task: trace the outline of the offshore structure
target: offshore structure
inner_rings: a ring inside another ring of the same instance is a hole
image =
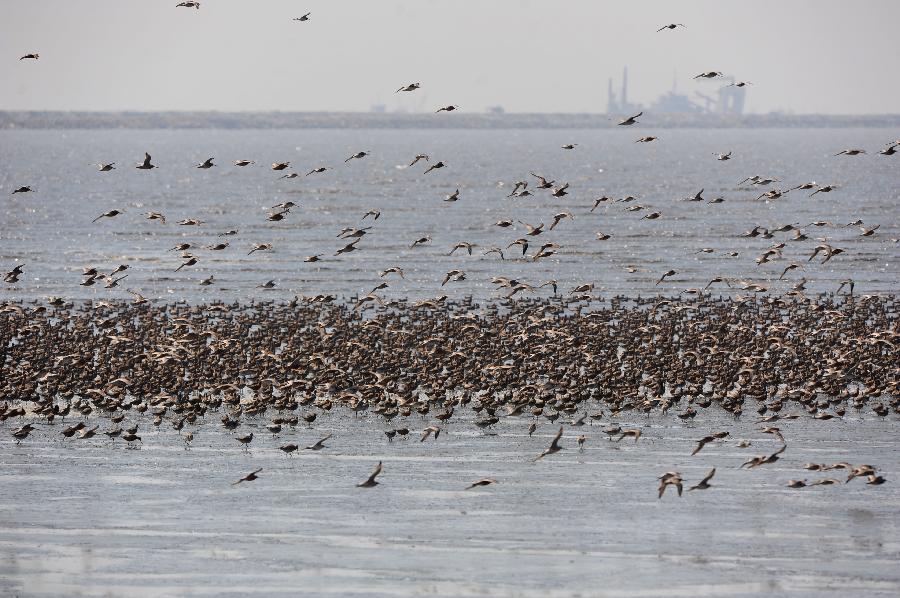
[[[677,78],[673,76],[673,85],[671,90],[661,95],[649,108],[655,113],[741,115],[744,109],[746,91],[744,87],[738,87],[728,84],[736,82],[733,77],[720,77],[712,81],[725,82],[713,96],[698,91],[694,92],[694,98],[678,92],[677,85]],[[614,92],[612,77],[608,82],[607,114],[623,115],[636,113],[644,109],[641,104],[629,102],[627,94],[628,82],[628,70],[626,66],[623,70],[621,90],[618,94]]]

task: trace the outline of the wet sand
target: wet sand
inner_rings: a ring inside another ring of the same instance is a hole
[[[427,425],[421,416],[392,422],[391,427],[408,424],[411,439],[387,443],[380,419],[337,412],[322,415],[313,430],[302,426],[273,438],[264,428],[265,419],[246,420],[241,430],[257,432],[249,454],[217,423],[205,421],[196,428],[194,446],[187,451],[168,422],[152,431],[149,414],[128,420],[142,423],[143,448],[130,451],[120,439],[61,440],[60,425],[42,426],[20,447],[5,432],[0,437],[3,476],[0,515],[0,594],[27,596],[244,596],[332,595],[351,596],[774,596],[896,596],[900,589],[898,523],[900,496],[893,481],[900,456],[895,420],[854,416],[826,422],[803,419],[779,423],[789,446],[779,462],[749,471],[737,467],[752,455],[769,453],[780,445],[747,415],[737,422],[722,411],[705,410],[703,423],[684,424],[674,417],[632,415],[615,421],[644,429],[640,441],[609,442],[597,424],[566,428],[561,452],[532,464],[557,428],[543,421],[532,439],[526,436],[531,417],[504,417],[491,435],[473,428],[470,413],[459,413],[436,441],[419,442],[416,433]],[[804,462],[843,462],[880,464],[889,483],[871,487],[859,478],[845,485],[790,490],[785,483],[794,478],[846,477],[846,471],[806,472]],[[656,497],[656,477],[675,468],[693,485],[713,466],[719,468],[711,489]],[[301,451],[292,459],[276,449],[283,443],[310,444],[329,431],[335,434],[322,452]],[[697,439],[718,428],[732,430],[731,438],[689,457]],[[379,459],[386,464],[379,487],[356,488]],[[486,476],[498,479],[495,485],[463,491],[470,482]],[[258,481],[232,486],[231,482],[262,466]],[[575,449],[577,434],[589,437],[582,454]],[[752,440],[750,448],[737,448],[737,439]]]

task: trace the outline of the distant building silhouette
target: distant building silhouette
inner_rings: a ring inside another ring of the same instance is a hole
[[[622,84],[621,91],[618,98],[613,90],[613,82],[611,77],[608,81],[608,89],[607,114],[631,114],[640,111],[643,107],[639,104],[633,104],[628,101],[627,93],[628,89],[628,69],[626,65],[623,70]]]
[[[657,113],[741,115],[744,109],[745,97],[745,88],[727,85],[735,82],[734,77],[725,77],[711,80],[720,85],[714,97],[698,91],[694,91],[695,99],[677,91],[677,78],[673,78],[673,85],[671,91],[661,94],[648,110]],[[607,115],[629,115],[639,112],[644,108],[641,104],[629,102],[627,94],[628,90],[628,68],[624,67],[621,90],[618,94],[614,91],[612,77],[608,81]],[[709,80],[701,80],[699,84]]]

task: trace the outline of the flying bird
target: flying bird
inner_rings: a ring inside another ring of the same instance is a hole
[[[232,485],[236,485],[244,482],[248,482],[255,481],[258,477],[258,473],[262,471],[262,468],[260,468],[243,477],[235,482],[232,483]]]
[[[357,485],[357,487],[363,487],[367,488],[376,486],[380,483],[376,479],[377,476],[382,473],[383,468],[381,460],[379,461],[372,474],[363,482]]]

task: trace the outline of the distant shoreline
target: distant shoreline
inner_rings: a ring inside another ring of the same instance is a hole
[[[603,129],[616,127],[619,117],[602,114],[493,114],[489,113],[427,114],[301,112],[152,112],[0,111],[0,130],[29,129],[342,129]],[[737,116],[678,114],[654,114],[649,112],[641,118],[640,129],[683,128],[900,128],[900,114],[870,115],[795,115],[774,113]]]

